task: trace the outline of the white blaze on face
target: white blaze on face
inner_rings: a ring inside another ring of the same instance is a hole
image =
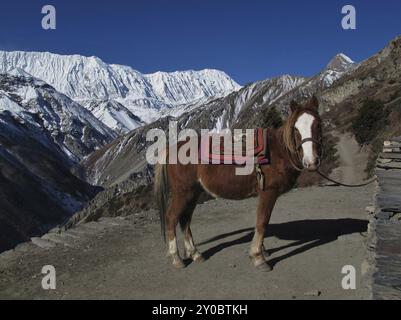
[[[312,138],[312,127],[314,120],[315,122],[315,117],[307,113],[303,113],[297,120],[295,124],[295,128],[299,131],[302,140],[308,138]],[[309,166],[314,164],[316,159],[313,153],[313,142],[309,141],[302,144],[303,154],[303,161],[304,165]]]

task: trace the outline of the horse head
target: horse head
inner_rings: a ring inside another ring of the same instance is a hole
[[[310,171],[316,171],[320,166],[322,154],[322,122],[318,112],[319,103],[316,97],[314,95],[309,101],[302,105],[294,101],[292,101],[290,105],[291,113],[285,126],[284,140],[288,150],[297,164],[295,166],[298,170],[306,169]]]

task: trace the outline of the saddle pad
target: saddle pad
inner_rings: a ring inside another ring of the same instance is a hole
[[[224,144],[224,135],[218,134],[214,134],[218,138],[220,139],[220,144],[212,143],[213,134],[207,136],[209,137],[202,137],[200,146],[199,155],[202,164],[230,164],[243,165],[252,158],[254,159],[255,163],[264,164],[269,164],[268,135],[268,129],[259,128],[251,131],[254,142],[254,146],[248,146],[246,142],[247,138],[246,133],[232,137],[231,142],[227,145]]]

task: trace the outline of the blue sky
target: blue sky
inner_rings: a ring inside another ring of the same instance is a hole
[[[308,76],[318,72],[337,52],[343,52],[356,61],[363,60],[381,49],[393,38],[401,33],[401,1],[395,0],[305,1],[283,0],[279,1],[255,0],[118,0],[109,1],[69,0],[11,0],[2,0],[0,15],[0,50],[48,51],[63,54],[94,55],[109,63],[126,64],[142,72],[171,71],[193,69],[214,68],[223,70],[241,84],[287,73]],[[41,7],[46,4],[53,4],[57,10],[57,30],[46,31],[41,28]],[[357,30],[344,31],[341,27],[341,7],[347,4],[355,5],[357,12]]]

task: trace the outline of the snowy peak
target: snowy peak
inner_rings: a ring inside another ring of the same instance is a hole
[[[183,105],[201,103],[211,99],[225,96],[242,88],[223,71],[208,69],[197,71],[158,72],[151,74],[143,74],[128,66],[108,64],[96,57],[88,57],[77,55],[62,55],[45,52],[26,52],[18,51],[12,52],[0,51],[0,73],[11,73],[15,75],[30,75],[51,85],[57,90],[87,108],[101,121],[110,128],[119,133],[124,133],[144,124],[152,122],[176,108],[182,109]]]
[[[0,72],[6,73],[13,69],[18,68],[48,83],[74,100],[129,98],[133,99],[148,98],[159,100],[165,103],[174,104],[179,104],[191,102],[195,100],[212,96],[227,94],[241,87],[223,72],[216,70],[210,70],[175,72],[170,73],[160,72],[152,74],[143,74],[127,66],[108,64],[96,57],[88,57],[77,55],[61,55],[44,52],[24,52],[20,51],[10,52],[0,51]]]
[[[351,66],[355,64],[355,62],[343,53],[339,53],[333,58],[330,61],[327,66],[326,69],[342,72],[347,71]]]
[[[161,97],[164,102],[175,104],[181,104],[190,103],[196,100],[203,99],[215,96],[220,96],[242,88],[225,73],[221,71],[212,69],[204,69],[206,70],[196,71],[193,70],[169,73],[163,72],[157,72],[153,74],[145,75],[145,77],[156,95],[156,96]]]
[[[318,80],[322,88],[326,88],[330,86],[339,79],[345,74],[349,72],[355,68],[357,64],[347,56],[344,54],[340,53],[330,60],[330,61],[324,70],[319,74]]]

